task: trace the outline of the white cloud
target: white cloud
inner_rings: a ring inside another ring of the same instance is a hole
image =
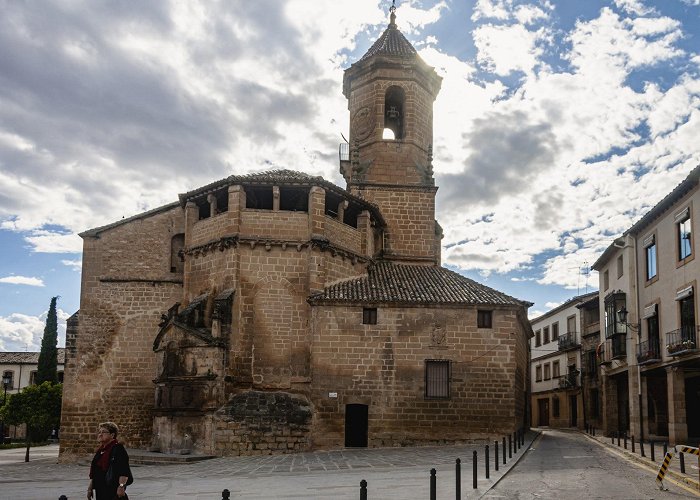
[[[13,275],[1,278],[0,279],[0,283],[13,284],[25,285],[39,287],[45,287],[43,280],[41,278],[21,276],[17,275]]]
[[[472,21],[477,21],[483,19],[507,20],[511,17],[512,0],[477,0],[473,10]]]
[[[44,330],[48,311],[44,311],[40,316],[34,316],[17,313],[14,313],[7,316],[0,316],[0,351],[23,351],[36,352],[40,350]],[[65,347],[66,320],[71,316],[60,308],[57,308],[58,332],[58,340],[57,345],[60,347]]]
[[[547,32],[543,27],[536,31],[529,31],[522,25],[501,26],[488,24],[476,28],[473,33],[474,41],[478,50],[477,60],[495,74],[502,76],[506,76],[514,71],[522,71],[530,74],[538,64],[542,64],[540,58],[543,52],[539,43],[547,38]]]
[[[545,306],[551,310],[563,304],[561,303],[563,302],[547,302],[546,301]]]
[[[654,12],[654,9],[647,6],[640,0],[614,0],[615,5],[620,9],[630,14],[641,15],[645,15]]]
[[[61,260],[61,263],[66,266],[70,267],[73,271],[80,272],[81,272],[82,268],[82,260],[78,259],[79,260]]]

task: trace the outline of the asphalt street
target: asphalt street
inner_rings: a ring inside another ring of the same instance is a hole
[[[629,460],[614,450],[602,445],[579,432],[544,430],[521,461],[493,488],[483,497],[491,499],[569,499],[584,497],[588,499],[657,499],[696,498],[700,495],[692,492],[689,487],[675,483],[668,479],[664,482],[669,491],[660,491],[655,482],[657,471],[655,464],[643,467]]]

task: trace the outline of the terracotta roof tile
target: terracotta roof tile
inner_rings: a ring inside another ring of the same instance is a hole
[[[360,60],[361,61],[374,56],[391,56],[405,58],[414,58],[417,54],[415,49],[411,44],[398,29],[395,24],[390,24],[376,42],[370,48]]]
[[[0,364],[37,364],[40,352],[0,352]],[[65,364],[65,348],[57,348],[57,358],[58,364]]]
[[[427,304],[468,304],[529,306],[531,304],[509,296],[442,267],[398,264],[381,260],[368,268],[368,275],[343,281],[327,287],[323,292],[310,297],[309,303],[345,302]]]

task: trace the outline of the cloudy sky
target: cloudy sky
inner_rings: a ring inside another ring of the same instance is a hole
[[[0,1],[0,350],[38,350],[50,297],[60,295],[61,346],[64,342],[65,319],[79,308],[81,240],[76,233],[171,202],[181,193],[231,174],[281,168],[304,171],[344,185],[338,171],[337,148],[349,126],[347,104],[341,92],[342,71],[359,58],[386,27],[389,0],[261,0],[124,2],[78,0],[26,2]],[[438,186],[438,218],[445,230],[443,264],[497,289],[535,303],[530,312],[534,316],[575,295],[597,287],[598,275],[585,272],[612,240],[643,215],[700,162],[700,0],[398,0],[397,24],[421,55],[444,79],[435,107],[435,173]]]

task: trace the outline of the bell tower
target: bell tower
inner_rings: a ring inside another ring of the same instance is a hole
[[[419,57],[415,49],[396,26],[396,7],[392,4],[389,25],[364,56],[348,68],[344,73],[343,92],[348,101],[350,124],[349,154],[341,158],[340,168],[350,192],[378,205],[387,223],[383,247],[383,258],[414,263],[439,264],[441,230],[435,219],[435,196],[437,189],[434,182],[432,163],[433,118],[433,103],[440,89],[442,78]]]

